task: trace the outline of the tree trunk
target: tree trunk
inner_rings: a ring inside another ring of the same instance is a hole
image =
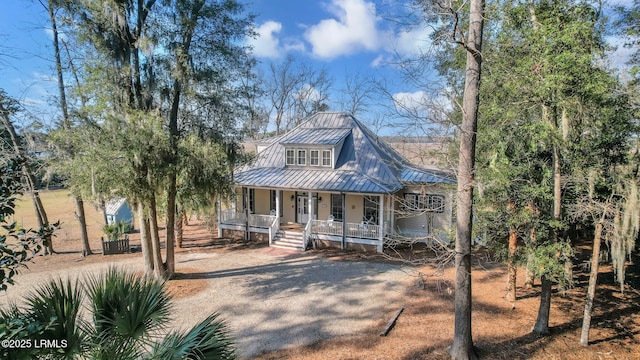
[[[516,301],[516,291],[517,269],[516,262],[517,240],[517,233],[515,228],[511,227],[509,231],[508,256],[508,290],[506,300],[512,303]]]
[[[62,128],[66,130],[71,129],[71,122],[69,118],[63,72],[61,61],[59,39],[59,35],[54,9],[53,1],[49,0],[47,8],[52,28],[52,36],[55,59],[60,105],[62,113]],[[84,206],[82,196],[76,195],[75,199],[76,203],[78,220],[81,232],[81,239],[83,248],[82,253],[83,256],[87,256],[92,254],[90,247],[88,238]],[[75,155],[73,150],[67,149],[65,150],[72,159]]]
[[[77,217],[80,226],[81,232],[82,248],[83,246],[82,255],[84,257],[93,254],[90,247],[87,230],[83,199],[79,196],[76,196],[75,199],[77,211],[78,216]]]
[[[591,265],[588,289],[585,304],[580,342],[581,346],[588,346],[589,340],[590,325],[593,305],[593,303],[595,296],[599,266],[599,262],[601,243],[601,236],[603,228],[602,220],[596,224],[592,254]]]
[[[461,126],[461,141],[460,145],[457,193],[457,221],[455,266],[456,272],[454,339],[449,351],[452,359],[476,359],[477,357],[473,348],[471,316],[472,310],[471,269],[472,212],[473,196],[475,181],[475,148],[482,58],[481,52],[484,12],[484,0],[470,0],[470,18],[467,47],[465,86],[463,100],[463,118]]]
[[[5,127],[11,139],[15,155],[21,160],[23,173],[24,174],[28,189],[31,194],[37,221],[40,229],[49,229],[49,223],[46,212],[40,199],[34,175],[29,168],[27,164],[27,158],[23,150],[20,146],[17,134],[13,125],[9,117],[9,111],[4,106],[0,97],[0,116]],[[51,236],[49,234],[43,239],[44,243],[44,253],[45,255],[54,253]]]
[[[100,201],[100,207],[103,218],[104,225],[108,225],[107,213],[106,204],[106,203],[103,198]]]
[[[533,265],[534,256],[530,251],[527,255],[527,269],[525,277],[525,281],[524,286],[530,290],[534,285],[535,279],[535,274],[531,269]],[[531,244],[535,244],[537,241],[537,231],[535,226],[530,229],[530,240]]]
[[[183,234],[183,226],[185,222],[185,212],[181,207],[177,213],[176,222],[176,229],[175,227],[176,235],[176,245],[178,248],[182,248]]]
[[[536,322],[533,331],[544,336],[550,332],[548,327],[550,311],[552,283],[547,276],[543,276],[540,298],[540,305]],[[554,142],[552,151],[553,161],[553,177],[554,181],[553,194],[553,212],[552,217],[554,221],[561,221],[561,206],[562,200],[561,177],[561,166],[560,149],[558,144]],[[543,120],[548,121],[554,129],[558,129],[557,109],[552,107],[551,112],[547,105],[543,105]],[[552,231],[553,241],[557,242],[560,241],[558,228]]]
[[[152,248],[152,256],[154,267],[154,274],[157,279],[165,279],[165,272],[164,265],[162,261],[161,249],[160,240],[158,230],[157,214],[157,210],[156,204],[155,195],[151,195],[149,206],[149,212],[150,228]]]
[[[142,200],[138,200],[137,209],[139,221],[140,234],[141,248],[143,254],[145,273],[146,275],[153,275],[154,265],[152,254],[152,247],[149,221],[144,212],[144,206]]]
[[[166,231],[166,250],[165,275],[167,278],[171,278],[175,271],[175,230],[176,208],[176,176],[175,171],[170,178],[170,182],[167,197],[167,208]]]
[[[546,276],[542,276],[542,282],[539,309],[537,319],[533,329],[533,333],[534,332],[541,335],[545,335],[549,334],[549,322],[550,312],[551,298],[552,282]]]

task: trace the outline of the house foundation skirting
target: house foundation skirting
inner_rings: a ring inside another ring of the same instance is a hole
[[[368,251],[379,251],[379,247],[380,243],[378,239],[364,239],[360,238],[344,237],[345,249],[352,249]],[[318,247],[327,247],[342,248],[343,237],[339,236],[328,235],[318,234],[312,234],[313,238],[316,243]]]
[[[237,240],[245,240],[245,229],[240,230],[236,229],[230,229],[222,226],[222,237]],[[268,242],[269,240],[268,230],[257,228],[259,229],[250,228],[249,239],[253,241],[264,241]],[[260,231],[253,231],[258,230]]]

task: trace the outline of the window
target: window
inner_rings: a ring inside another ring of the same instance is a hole
[[[313,166],[318,166],[319,164],[319,151],[317,150],[311,150],[310,153],[310,165]]]
[[[419,209],[418,204],[418,194],[407,193],[405,194],[404,195],[404,202],[403,207],[402,205],[403,210],[415,210]]]
[[[378,224],[378,201],[377,197],[371,196],[364,196],[364,212],[363,221],[370,224]]]
[[[298,150],[297,153],[297,164],[300,165],[306,165],[306,150]]]
[[[255,189],[248,189],[248,199],[249,205],[248,203],[249,212],[252,214],[256,213],[255,212]],[[242,196],[243,202],[243,208],[246,209],[247,207],[247,189],[243,187],[243,198]]]
[[[335,221],[343,221],[342,195],[340,194],[331,194],[331,214],[333,217]]]
[[[295,154],[294,150],[288,149],[286,151],[286,165],[295,165]]]
[[[425,210],[431,212],[440,213],[444,213],[445,203],[445,199],[443,195],[428,194],[422,195],[408,193],[404,195],[404,201],[403,208],[406,210]]]
[[[445,205],[444,196],[440,195],[426,194],[428,195],[420,195],[420,203],[421,207],[431,212],[439,213],[443,213]]]
[[[332,166],[331,157],[331,150],[323,150],[322,153],[322,166],[330,167]]]
[[[276,195],[277,197],[279,193],[280,195],[280,200],[279,198],[280,205],[280,209],[278,216],[282,217],[283,215],[283,201],[282,194],[278,191],[274,190],[270,190],[270,210],[275,212],[276,208]]]

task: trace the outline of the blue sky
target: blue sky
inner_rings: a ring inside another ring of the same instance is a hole
[[[331,110],[342,110],[337,107],[338,92],[344,85],[344,77],[359,74],[364,76],[373,75],[387,79],[391,94],[404,99],[419,98],[424,96],[423,90],[410,82],[404,82],[398,69],[385,63],[396,54],[409,56],[419,51],[428,49],[428,27],[415,28],[410,31],[399,31],[396,25],[387,19],[388,14],[398,10],[398,5],[382,5],[380,0],[246,0],[250,12],[257,14],[256,27],[260,37],[250,42],[254,47],[254,52],[264,69],[268,63],[282,61],[288,53],[316,68],[326,68],[333,81],[334,95],[330,104]],[[0,87],[6,90],[10,96],[21,100],[35,113],[42,116],[45,123],[50,116],[47,104],[55,92],[54,71],[52,59],[51,40],[47,30],[49,22],[47,13],[38,1],[24,0],[5,0],[0,17]],[[630,50],[621,48],[611,60],[621,66]],[[611,37],[611,42],[620,44],[619,40]],[[439,85],[433,77],[434,86]],[[386,4],[398,3],[385,1]]]
[[[398,79],[392,67],[381,65],[396,52],[406,54],[416,50],[419,45],[423,46],[428,34],[427,29],[419,29],[413,32],[397,33],[390,22],[384,19],[379,6],[365,0],[324,0],[316,1],[284,0],[254,0],[248,1],[248,11],[257,14],[256,29],[260,35],[258,39],[250,41],[263,69],[271,62],[279,63],[289,54],[317,68],[326,68],[333,81],[333,89],[336,94],[332,98],[331,110],[336,110],[337,92],[343,87],[344,77],[358,73],[364,76],[371,74]],[[5,0],[0,18],[0,87],[6,90],[9,95],[22,101],[35,113],[42,114],[49,110],[47,103],[52,101],[51,95],[56,93],[54,80],[53,55],[50,38],[47,28],[49,23],[46,11],[38,1],[20,0]],[[401,86],[393,91],[411,93],[417,90]]]

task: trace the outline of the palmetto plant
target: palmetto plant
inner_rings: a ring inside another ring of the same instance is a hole
[[[66,340],[65,346],[58,349],[10,349],[0,348],[0,358],[17,359],[163,359],[232,359],[236,357],[235,348],[228,329],[217,313],[211,315],[188,331],[183,333],[173,331],[165,334],[166,325],[170,319],[171,307],[171,297],[165,292],[164,283],[151,278],[138,276],[111,267],[107,272],[101,275],[87,277],[84,282],[53,280],[37,289],[25,298],[25,305],[22,309],[14,305],[0,311],[0,339],[26,339]],[[84,321],[81,311],[83,301],[86,292],[86,308],[90,313],[91,321]]]

